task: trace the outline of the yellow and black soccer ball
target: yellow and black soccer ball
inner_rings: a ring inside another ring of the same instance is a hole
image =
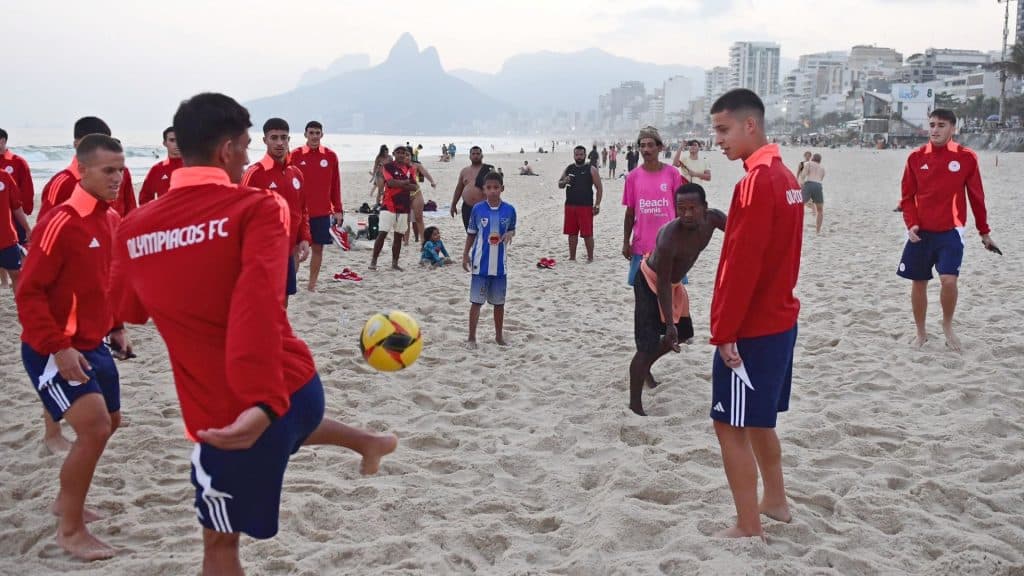
[[[369,365],[380,371],[397,371],[412,365],[418,358],[422,350],[423,343],[419,326],[413,318],[401,311],[393,311],[388,314],[378,313],[370,317],[363,328],[360,339],[360,350]]]

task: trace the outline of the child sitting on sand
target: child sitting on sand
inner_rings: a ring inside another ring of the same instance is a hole
[[[451,263],[452,261],[441,239],[441,235],[439,229],[434,226],[426,228],[424,232],[424,241],[422,249],[420,264],[438,267]]]

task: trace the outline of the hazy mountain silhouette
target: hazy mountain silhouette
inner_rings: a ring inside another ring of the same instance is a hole
[[[347,72],[369,68],[370,64],[370,58],[368,54],[347,54],[336,59],[325,69],[316,68],[308,70],[301,75],[297,87],[310,86],[324,81],[340,75]]]
[[[452,70],[452,74],[472,84],[486,94],[525,109],[552,108],[583,110],[596,108],[598,96],[617,86],[623,81],[636,80],[644,83],[649,94],[662,86],[665,80],[673,76],[680,75],[690,78],[693,98],[703,94],[704,70],[696,66],[659,65],[617,56],[596,48],[570,53],[540,52],[513,56],[506,61],[498,73],[489,74],[471,70]]]
[[[259,99],[246,103],[258,128],[267,117],[278,116],[285,118],[298,131],[310,119],[321,120],[329,132],[378,132],[404,134],[429,133],[448,133],[471,130],[482,122],[493,120],[512,110],[511,106],[485,95],[471,85],[447,73],[442,69],[437,51],[432,47],[421,51],[410,33],[400,37],[384,63],[367,69],[349,71],[315,84],[302,86],[284,94]]]

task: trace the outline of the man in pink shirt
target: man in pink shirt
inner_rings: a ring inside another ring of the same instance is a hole
[[[622,254],[630,263],[627,283],[632,287],[644,255],[652,252],[655,246],[658,230],[676,217],[674,197],[676,189],[688,182],[671,166],[663,163],[659,160],[663,147],[663,142],[656,128],[649,126],[639,131],[638,146],[643,159],[640,169],[630,171],[626,178],[622,204],[626,207],[624,219],[624,236]]]

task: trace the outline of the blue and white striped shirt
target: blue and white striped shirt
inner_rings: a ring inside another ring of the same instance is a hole
[[[473,207],[466,233],[476,236],[472,245],[471,258],[474,275],[497,277],[506,277],[506,245],[501,240],[505,233],[516,230],[516,211],[512,205],[502,202],[497,208],[493,208],[485,201],[481,201]]]

